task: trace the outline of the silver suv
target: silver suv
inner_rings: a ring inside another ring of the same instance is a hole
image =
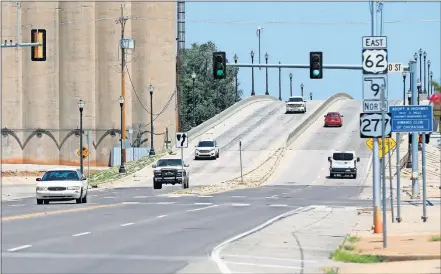
[[[213,139],[203,139],[205,140],[200,140],[198,144],[195,147],[195,160],[202,158],[216,159],[219,158],[219,148],[217,145],[216,141]]]

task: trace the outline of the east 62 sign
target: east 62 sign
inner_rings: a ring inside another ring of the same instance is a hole
[[[382,137],[382,117],[381,113],[360,113],[360,138],[377,138]],[[391,117],[390,113],[385,113],[384,121],[385,131],[384,130],[385,137],[391,137],[392,128],[391,125]]]

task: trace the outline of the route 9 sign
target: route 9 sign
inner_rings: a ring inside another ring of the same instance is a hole
[[[386,74],[388,71],[387,53],[387,49],[363,49],[362,56],[363,70],[363,74]]]
[[[381,125],[382,117],[381,113],[360,113],[360,138],[378,138],[382,137],[382,127]],[[385,137],[390,138],[392,133],[391,118],[391,113],[385,113]]]

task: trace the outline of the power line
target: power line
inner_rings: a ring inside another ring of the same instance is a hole
[[[129,77],[129,80],[131,84],[132,88],[133,91],[139,103],[144,110],[149,114],[151,114],[146,108],[141,101],[137,93],[132,81],[131,76],[128,69],[127,64],[126,65],[126,70]],[[158,116],[158,114],[154,114],[153,112],[153,115]]]

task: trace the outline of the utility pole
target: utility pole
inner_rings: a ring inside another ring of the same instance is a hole
[[[182,66],[184,61],[185,41],[185,1],[177,1],[177,45],[176,68],[176,95],[177,101],[176,99],[177,112],[176,131],[178,132],[183,131],[183,117],[181,116],[182,100],[182,89],[180,81],[181,80]]]
[[[127,20],[129,19],[128,16],[124,16],[123,5],[121,5],[121,15],[122,16],[117,19],[117,24],[121,24],[121,36],[120,45],[122,57],[121,58],[121,96],[126,99],[125,78],[125,70],[126,66],[125,53],[125,48],[126,50],[127,46],[125,43],[124,35],[125,27]],[[126,140],[126,104],[123,104],[122,109],[121,136],[122,140]],[[126,161],[126,150],[124,147],[122,150],[122,164],[127,162]]]

